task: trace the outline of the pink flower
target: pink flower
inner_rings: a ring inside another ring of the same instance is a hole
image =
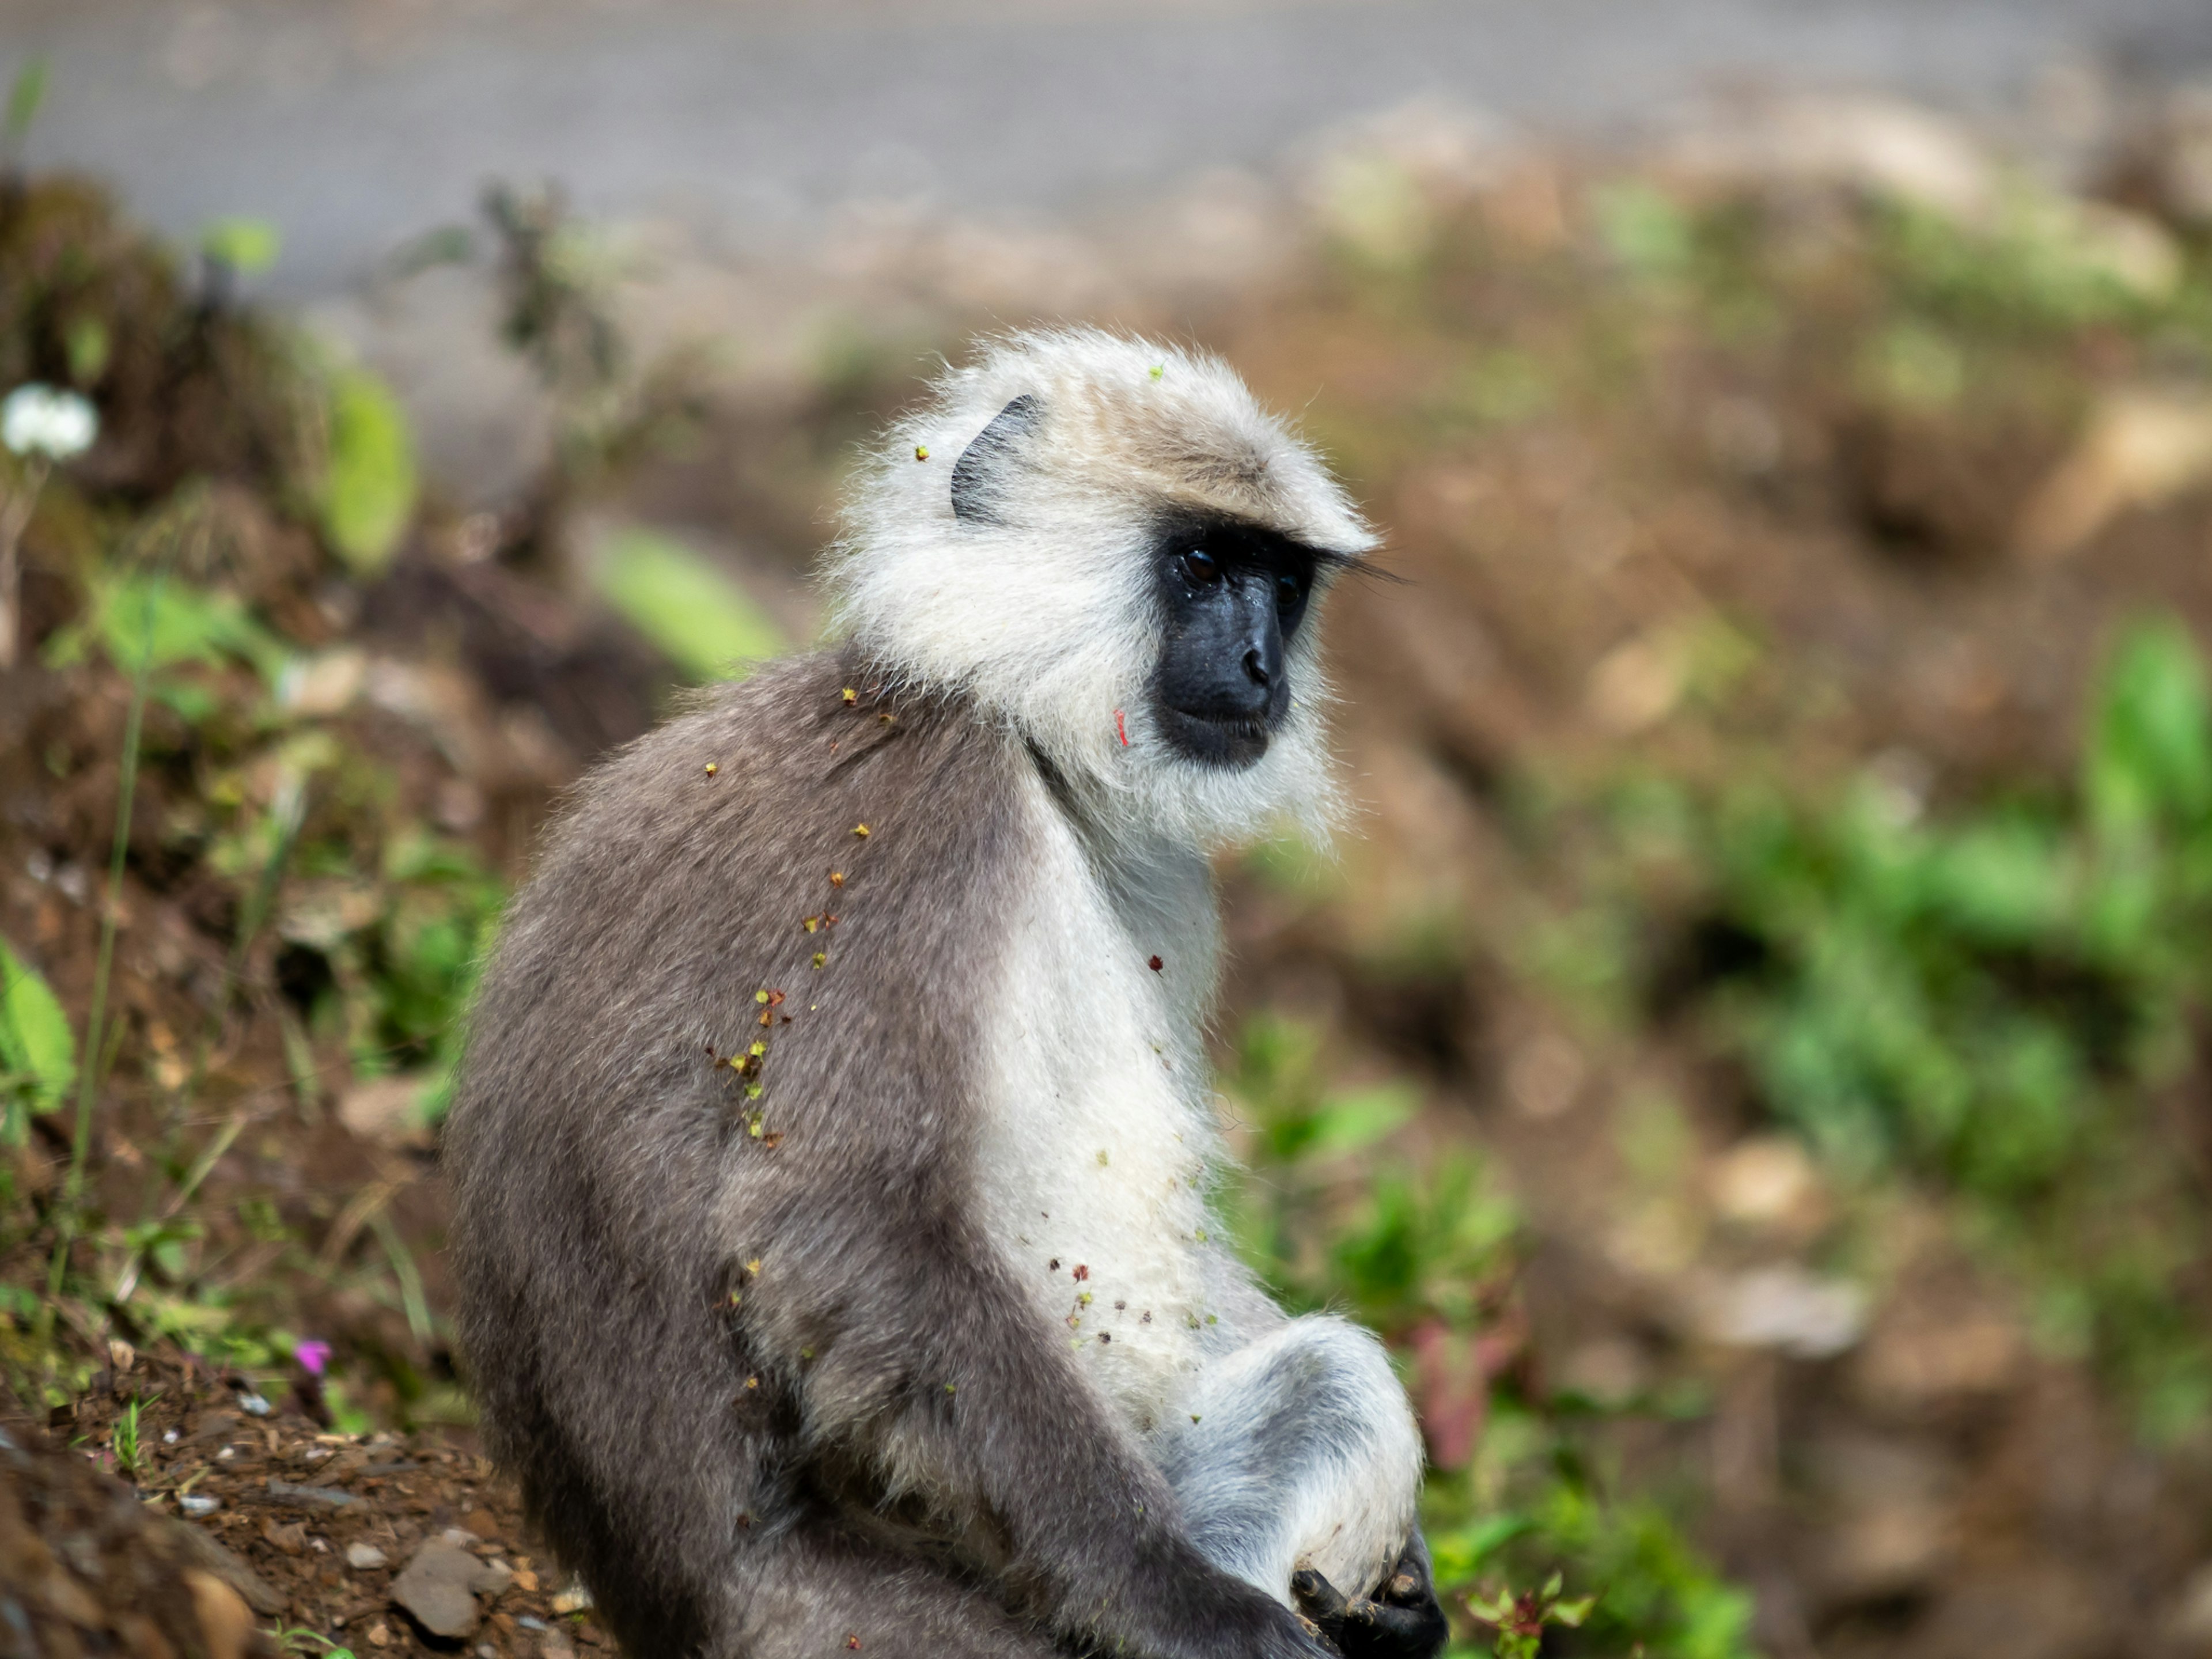
[[[324,1373],[332,1352],[331,1343],[318,1340],[308,1340],[296,1343],[295,1349],[295,1358],[303,1369],[319,1378]]]

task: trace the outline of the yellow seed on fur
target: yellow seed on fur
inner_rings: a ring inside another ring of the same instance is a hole
[[[744,1386],[747,1389],[757,1389],[759,1381],[757,1376],[749,1376],[745,1382]]]
[[[857,691],[854,688],[848,687],[842,689],[842,702],[848,706],[857,703]]]
[[[750,1054],[757,1057],[764,1055],[766,1052],[766,1046],[763,1041],[757,1041],[750,1045],[749,1051]],[[1200,1237],[1205,1236],[1201,1233]]]
[[[820,923],[819,915],[803,918],[802,926],[805,931],[810,934],[817,933]]]
[[[818,970],[826,964],[826,952],[815,952],[811,959],[811,964],[814,969]]]
[[[813,1347],[808,1346],[799,1349],[799,1357],[804,1360],[811,1360],[816,1356]]]
[[[944,1386],[945,1392],[950,1395],[957,1393],[957,1384],[951,1382],[946,1382]]]
[[[872,834],[869,827],[865,822],[855,825],[853,834],[860,838],[866,838]]]
[[[927,446],[917,445],[915,451],[915,454],[916,461],[927,461],[929,458],[929,451]]]
[[[714,776],[718,772],[719,769],[717,763],[710,762],[705,764],[704,770],[707,776]]]
[[[1150,371],[1151,378],[1157,381],[1163,377],[1164,370],[1164,364],[1152,366]]]
[[[1193,1413],[1190,1419],[1194,1425],[1200,1423],[1201,1419],[1200,1414]]]
[[[746,1273],[752,1276],[757,1276],[762,1270],[763,1261],[761,1258],[753,1258],[744,1264]]]
[[[765,988],[756,992],[756,1003],[764,1005],[769,1001],[769,994]]]

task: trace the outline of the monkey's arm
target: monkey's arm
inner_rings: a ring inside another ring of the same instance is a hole
[[[1325,1652],[1288,1608],[1209,1564],[1193,1546],[1165,1479],[1077,1370],[1053,1330],[1024,1302],[988,1249],[950,1218],[878,1232],[856,1216],[846,1237],[820,1256],[857,1267],[829,1294],[775,1295],[773,1263],[763,1274],[748,1334],[766,1347],[802,1358],[791,1377],[816,1444],[823,1453],[862,1453],[890,1490],[927,1492],[960,1524],[993,1534],[1002,1550],[1011,1601],[1064,1635],[1091,1638],[1104,1651],[1178,1659],[1315,1659]]]

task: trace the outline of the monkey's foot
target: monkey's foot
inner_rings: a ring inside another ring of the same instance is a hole
[[[1434,1659],[1448,1641],[1449,1629],[1425,1563],[1410,1550],[1374,1597],[1345,1597],[1318,1572],[1308,1568],[1294,1574],[1291,1585],[1301,1612],[1343,1659]]]

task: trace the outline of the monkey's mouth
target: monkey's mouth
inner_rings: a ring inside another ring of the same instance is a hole
[[[1273,723],[1265,715],[1216,714],[1183,709],[1164,704],[1159,707],[1160,728],[1170,746],[1188,759],[1228,769],[1241,769],[1257,763],[1265,754],[1271,740]]]

